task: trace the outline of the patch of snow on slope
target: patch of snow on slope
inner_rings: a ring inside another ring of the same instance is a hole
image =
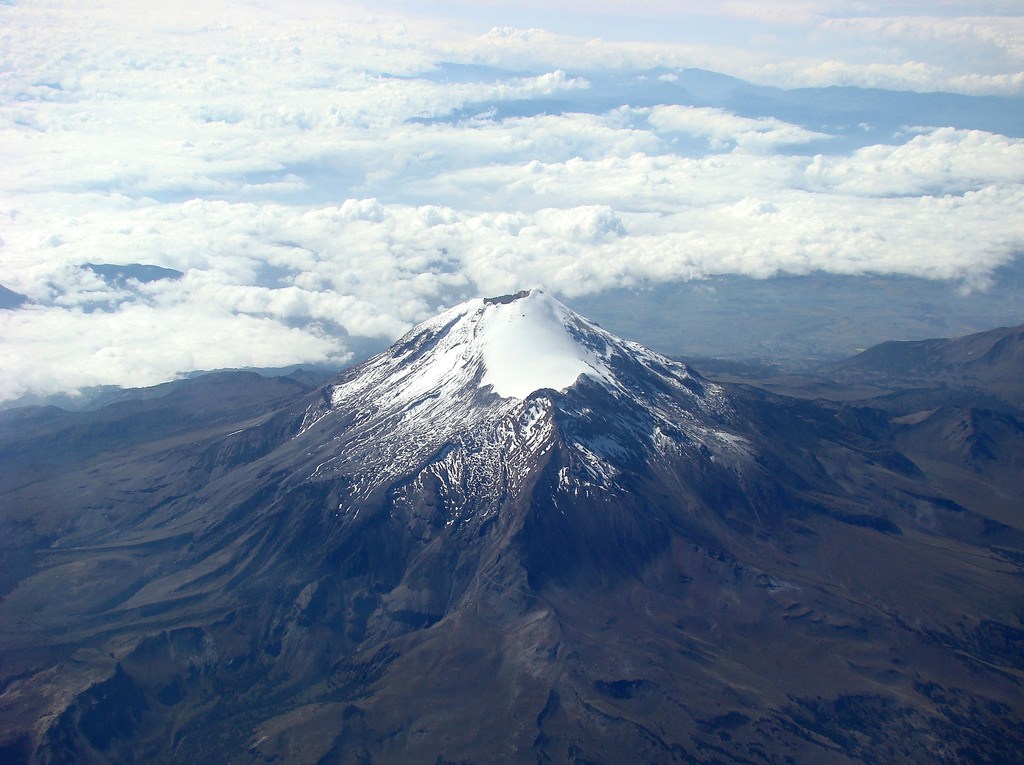
[[[574,384],[580,375],[587,375],[611,384],[612,376],[604,360],[575,340],[568,330],[567,322],[569,318],[558,303],[537,290],[508,303],[486,306],[480,333],[485,371],[481,386],[489,385],[501,397],[524,399],[537,390],[546,388],[562,390]]]

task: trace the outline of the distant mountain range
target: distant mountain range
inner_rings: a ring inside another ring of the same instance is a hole
[[[546,98],[534,97],[517,100],[502,98],[467,104],[444,116],[414,120],[422,122],[456,122],[483,114],[503,118],[572,112],[600,114],[622,106],[625,92],[630,106],[639,108],[670,104],[719,108],[751,118],[773,117],[814,129],[822,129],[832,137],[815,145],[815,150],[827,152],[849,150],[859,146],[891,142],[892,136],[913,126],[946,125],[1016,136],[1022,135],[1020,116],[1024,110],[1019,99],[994,96],[973,96],[940,92],[920,93],[848,86],[787,89],[758,85],[722,73],[693,68],[676,69],[657,68],[613,71],[570,71],[569,77],[583,76],[589,87],[564,90]],[[480,65],[442,63],[430,72],[418,76],[442,82],[499,82],[521,77],[536,76],[537,72],[518,72]]]
[[[28,301],[27,296],[12,290],[0,284],[0,309],[4,309],[9,310],[19,308]]]
[[[109,286],[116,289],[134,291],[140,285],[162,280],[176,280],[184,276],[183,272],[173,269],[152,265],[133,263],[121,265],[117,264],[101,264],[85,263],[76,268],[90,272],[101,279]],[[30,305],[34,302],[27,296],[0,284],[0,310],[15,310]],[[91,308],[106,306],[102,301],[96,304],[86,304]],[[52,285],[55,292],[60,292],[56,285]]]
[[[894,384],[903,388],[909,384],[926,387],[942,386],[971,389],[998,396],[1017,408],[1024,408],[1024,324],[970,335],[950,340],[938,339],[882,343],[828,370],[831,376],[841,381],[869,382],[881,385]]]
[[[131,394],[91,412],[29,406],[0,414],[0,762],[598,763],[1012,763],[1024,746],[1024,402],[1022,326],[953,340],[882,344],[827,370],[829,380],[713,378],[604,331],[541,291],[466,302],[418,326],[386,351],[330,380],[221,372]]]

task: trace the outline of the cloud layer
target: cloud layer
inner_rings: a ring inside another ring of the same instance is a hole
[[[889,273],[958,281],[980,289],[1024,242],[1024,138],[973,125],[976,114],[1022,113],[1022,19],[1010,5],[990,3],[983,16],[911,14],[911,5],[854,16],[836,2],[793,2],[769,19],[752,3],[683,3],[696,21],[729,16],[766,31],[811,30],[831,58],[806,50],[787,58],[775,56],[778,38],[762,49],[572,38],[549,31],[422,20],[411,2],[372,12],[324,0],[287,7],[243,2],[184,2],[167,9],[134,2],[26,1],[0,7],[0,283],[31,299],[24,308],[0,311],[0,400],[94,384],[152,384],[193,369],[349,360],[361,337],[385,342],[453,300],[541,285],[567,296],[723,274]],[[873,111],[864,92],[828,109],[781,92],[684,68],[710,67],[769,84],[897,84],[1011,96],[923,102],[931,110]],[[110,283],[86,263],[149,263],[184,272],[181,279]],[[953,65],[940,64],[938,52],[950,44],[967,53]],[[679,3],[651,3],[650,18],[679,13]],[[621,6],[605,2],[587,17],[613,16]],[[936,113],[954,115],[943,125],[928,120]]]

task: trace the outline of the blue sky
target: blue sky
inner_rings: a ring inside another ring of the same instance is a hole
[[[149,385],[195,369],[319,362],[342,364],[461,298],[543,285],[567,298],[730,275],[885,274],[948,282],[964,292],[984,291],[1021,250],[1024,228],[1024,16],[1017,3],[677,2],[378,3],[370,7],[320,0],[293,2],[214,0],[174,3],[18,0],[0,5],[0,281],[29,300],[20,309],[0,311],[0,400],[97,384]],[[139,282],[106,280],[86,263],[151,264],[181,271],[182,278]],[[915,92],[915,97],[841,91],[777,91],[837,85]],[[701,76],[696,67],[741,79]]]

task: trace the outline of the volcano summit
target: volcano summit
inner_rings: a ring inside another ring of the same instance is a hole
[[[463,303],[420,325],[387,350],[320,386],[235,372],[185,381],[91,413],[21,410],[5,414],[0,479],[5,568],[0,589],[0,754],[6,762],[62,762],[559,763],[1010,762],[1024,746],[1022,491],[1015,468],[1024,440],[1019,410],[988,397],[983,409],[967,393],[922,392],[852,404],[794,399],[706,379],[692,369],[604,331],[539,290]],[[983,442],[988,457],[963,445]]]
[[[595,495],[615,490],[624,472],[678,452],[715,451],[734,460],[743,455],[742,438],[717,428],[729,410],[723,392],[686,367],[609,334],[538,290],[510,296],[466,302],[417,327],[389,350],[358,367],[324,390],[322,403],[306,410],[297,440],[312,467],[308,480],[316,482],[344,477],[352,500],[364,500],[383,488],[394,493],[395,483],[420,485],[429,473],[438,482],[439,502],[450,508],[453,502],[474,505],[477,515],[496,512],[501,502],[516,498],[529,479],[554,460],[558,463],[559,486]]]

